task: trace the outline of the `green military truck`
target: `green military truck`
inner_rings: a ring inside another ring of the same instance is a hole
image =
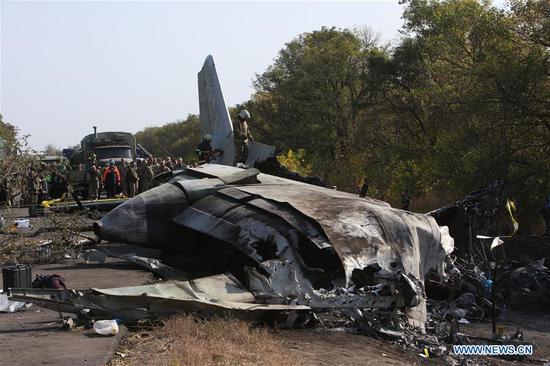
[[[94,133],[86,136],[81,140],[80,150],[74,152],[70,159],[71,166],[67,173],[68,182],[72,187],[74,192],[83,197],[88,197],[88,189],[90,181],[89,162],[89,157],[95,154],[95,158],[101,168],[108,165],[109,161],[119,162],[123,160],[127,163],[136,159],[136,140],[133,134],[128,132],[98,132],[94,126]]]

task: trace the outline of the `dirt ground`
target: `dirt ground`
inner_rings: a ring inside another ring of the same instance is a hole
[[[526,360],[522,363],[550,365],[550,312],[540,313],[528,313],[516,311],[504,311],[499,318],[497,325],[504,327],[504,334],[509,335],[514,334],[519,327],[522,330],[525,340],[533,344],[534,348],[534,354],[529,358],[531,362]],[[492,331],[492,324],[489,322],[478,322],[461,326],[461,332],[478,336],[490,338]],[[519,362],[508,362],[504,360],[495,358],[488,358],[492,363],[501,364],[516,364]]]
[[[281,339],[288,355],[303,365],[410,365],[416,365],[421,357],[414,352],[389,343],[364,336],[332,331],[322,331],[316,332],[309,330],[283,330],[273,333],[276,338]]]
[[[138,365],[308,365],[417,365],[421,357],[414,352],[393,344],[368,337],[339,331],[304,329],[287,329],[283,330],[262,327],[252,328],[246,322],[234,320],[220,319],[206,321],[183,315],[167,320],[164,326],[153,330],[131,332],[119,346],[117,353],[111,362],[111,366]],[[436,361],[429,364],[442,364]]]
[[[110,366],[145,365],[305,365],[445,365],[450,364],[446,359],[434,357],[427,359],[421,356],[417,351],[384,341],[365,336],[334,330],[252,328],[239,321],[229,320],[201,321],[188,316],[179,316],[166,321],[164,326],[151,330],[140,330],[129,333],[119,346]],[[526,340],[534,344],[534,355],[524,360],[510,360],[494,357],[465,358],[463,364],[474,365],[547,365],[550,359],[550,315],[505,312],[507,320],[500,320],[498,325],[504,325],[506,334],[515,332],[518,327],[522,328]],[[461,331],[471,336],[491,337],[491,324],[487,322],[462,325]]]

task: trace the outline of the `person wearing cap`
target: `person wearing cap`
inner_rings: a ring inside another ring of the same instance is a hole
[[[247,121],[250,119],[250,114],[247,110],[243,110],[239,112],[237,117],[238,121],[234,126],[234,133],[235,155],[234,165],[237,165],[238,163],[245,164],[248,158],[248,141],[254,141],[253,137],[250,132]]]

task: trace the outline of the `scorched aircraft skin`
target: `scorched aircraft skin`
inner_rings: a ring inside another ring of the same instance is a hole
[[[94,224],[94,231],[101,239],[155,247],[183,258],[179,267],[198,276],[231,273],[250,290],[258,303],[304,305],[313,308],[383,308],[408,307],[414,323],[420,326],[424,323],[424,299],[423,280],[427,271],[440,265],[453,248],[453,242],[445,227],[439,227],[431,216],[396,209],[381,201],[259,173],[256,169],[245,169],[213,164],[205,165],[180,171],[171,181],[131,199],[114,209]]]

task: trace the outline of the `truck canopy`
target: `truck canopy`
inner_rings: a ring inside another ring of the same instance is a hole
[[[133,160],[132,152],[130,146],[124,146],[118,145],[120,146],[105,146],[97,147],[95,150],[96,157],[98,161],[106,160],[110,159],[117,160],[123,159],[128,160]]]
[[[114,158],[135,159],[136,155],[136,140],[133,134],[128,132],[102,132],[95,134],[90,134],[84,137],[81,142],[81,151],[85,153],[91,151],[102,154],[105,153],[102,158],[104,159],[112,157]],[[115,155],[107,156],[111,152],[116,152]],[[116,153],[122,153],[124,156],[119,157]],[[129,148],[130,156],[126,156]],[[97,159],[102,159],[98,155]]]

